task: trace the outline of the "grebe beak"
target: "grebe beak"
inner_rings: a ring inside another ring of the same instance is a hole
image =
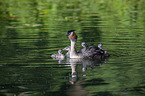
[[[70,41],[69,35],[67,33],[66,37],[68,37],[68,41]]]
[[[68,36],[68,42],[73,34],[73,32],[68,32],[66,36],[67,38]]]

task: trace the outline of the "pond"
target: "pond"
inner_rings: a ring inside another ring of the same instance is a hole
[[[4,0],[0,2],[0,47],[0,96],[76,96],[144,96],[145,94],[145,46],[145,13],[144,0],[132,0],[134,1],[122,0],[111,1],[103,0],[97,1],[95,0],[91,0],[83,2],[83,0],[64,0],[63,2],[60,0],[12,0]],[[103,44],[103,49],[105,49],[109,52],[110,56],[109,58],[91,60],[89,59],[71,59],[67,58],[61,59],[55,59],[51,58],[51,54],[58,53],[58,50],[70,45],[70,42],[66,36],[68,30],[75,30],[78,37],[76,46],[78,51],[82,48],[81,43],[85,42],[89,45],[98,45],[99,43]]]

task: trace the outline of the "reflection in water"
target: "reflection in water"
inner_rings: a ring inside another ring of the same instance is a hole
[[[67,58],[66,61],[64,57],[63,59],[61,58],[53,58],[53,60],[58,60],[59,62],[59,64],[70,64],[71,68],[72,72],[71,70],[71,75],[69,77],[69,83],[66,84],[72,85],[66,90],[66,94],[70,96],[76,96],[74,95],[79,96],[87,96],[88,92],[85,90],[81,84],[85,79],[80,80],[79,78],[80,77],[78,76],[83,74],[79,74],[77,71],[77,67],[78,65],[82,65],[82,72],[85,72],[89,66],[91,68],[98,66],[100,66],[108,60],[108,57],[102,57],[104,58],[90,59],[73,59]],[[82,76],[86,76],[85,74]]]
[[[65,62],[64,59],[65,61],[65,58],[61,59],[63,58],[53,58],[53,60],[58,60],[59,64],[65,64],[63,63],[68,64],[72,65],[71,66],[72,74],[71,72],[72,76],[71,74],[72,78],[72,80],[70,80],[71,85],[72,84],[76,84],[74,83],[78,80],[77,77],[78,79],[77,66],[78,64],[82,64],[82,72],[85,72],[87,69],[87,67],[91,67],[92,68],[97,66],[101,66],[104,62],[105,64],[108,59],[108,57],[104,57],[104,58],[90,59],[73,59],[67,58]]]

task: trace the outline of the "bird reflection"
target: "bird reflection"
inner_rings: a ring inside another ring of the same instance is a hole
[[[53,58],[53,60],[58,60],[58,63],[61,64],[66,64],[66,66],[71,66],[71,70],[72,70],[71,74],[69,78],[69,84],[75,84],[77,82],[78,78],[77,66],[80,65],[82,65],[82,72],[88,71],[87,70],[87,68],[93,68],[97,66],[102,66],[102,64],[106,63],[108,61],[108,57],[103,57],[101,58],[99,57],[95,59],[83,59],[81,58],[77,59],[65,58],[67,59],[63,58],[64,59],[60,58]]]
[[[65,57],[67,58],[57,58],[58,62],[59,62],[59,65],[63,65],[65,64],[65,66],[71,67],[71,72],[69,76],[69,80],[66,84],[70,87],[66,89],[65,92],[68,96],[73,96],[75,95],[80,96],[80,94],[82,94],[81,96],[87,96],[88,92],[88,91],[84,89],[84,88],[81,84],[85,79],[86,78],[80,79],[79,76],[83,74],[83,76],[87,76],[85,74],[85,70],[86,72],[88,67],[93,68],[97,66],[102,66],[102,64],[106,63],[107,60],[108,62],[108,57],[103,57],[101,58],[99,57],[95,59],[87,59],[81,58],[77,59],[79,58],[73,59],[69,58]],[[82,66],[82,72],[78,72],[77,70],[77,66],[80,65]],[[55,60],[56,60],[56,59],[52,58]],[[63,66],[59,66],[61,67]],[[70,85],[72,86],[69,86]]]

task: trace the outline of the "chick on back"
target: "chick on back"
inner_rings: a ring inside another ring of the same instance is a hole
[[[75,30],[70,30],[68,31],[66,36],[67,36],[71,43],[71,46],[69,54],[70,52],[70,58],[95,58],[96,54],[97,56],[101,55],[105,55],[103,54],[108,52],[107,51],[103,52],[105,51],[102,51],[102,48],[100,44],[98,48],[98,46],[87,46],[85,42],[82,43],[83,48],[79,51],[76,50],[77,34],[76,36]]]
[[[102,46],[102,44],[98,44],[98,46],[94,46],[90,45],[92,46],[86,46],[88,45],[84,42],[83,41],[81,45],[84,47],[78,52],[82,53],[83,57],[88,57],[92,58],[96,56],[96,55],[100,56],[99,55],[105,56],[109,56],[108,52],[106,50],[102,49],[103,44]]]
[[[78,52],[82,53],[83,57],[91,57],[95,54],[97,53],[98,48],[94,46],[86,46],[88,45],[84,42],[81,43],[83,44],[81,44],[83,48]]]
[[[60,49],[59,49],[57,54],[52,54],[51,57],[54,58],[63,58],[66,57],[62,54],[62,50]]]

